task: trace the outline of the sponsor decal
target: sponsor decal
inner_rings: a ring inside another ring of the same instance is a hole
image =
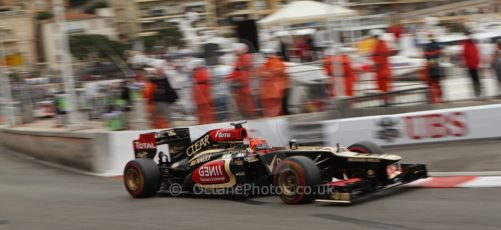
[[[198,165],[199,164],[209,161],[211,157],[210,155],[203,155],[199,157],[194,159],[190,162],[190,166]]]
[[[241,152],[243,153],[239,153],[234,157],[244,157],[248,154],[245,152]]]
[[[461,112],[456,112],[449,114],[432,114],[413,116],[407,116],[403,118],[405,122],[405,133],[408,138],[417,140],[421,139],[432,138],[459,137],[467,135],[469,130],[466,122],[467,118],[465,114]]]
[[[155,143],[147,143],[135,142],[134,145],[135,143],[135,148],[139,150],[148,149],[152,149],[156,148]]]
[[[387,171],[387,175],[389,179],[392,179],[396,177],[402,173],[399,170],[398,172],[398,168],[397,164],[392,164],[388,166],[387,165],[386,173]]]
[[[168,130],[167,133],[168,136],[176,136],[177,135],[175,131],[173,130]]]
[[[467,135],[469,131],[466,114],[459,112],[453,112],[455,113],[443,114],[430,114],[410,116],[406,116],[402,117],[404,127],[399,129],[399,121],[396,119],[386,117],[376,122],[376,125],[381,128],[375,132],[375,137],[386,142],[395,142],[398,138],[405,137],[414,140],[443,138],[450,137],[461,137]]]
[[[145,134],[141,134],[138,140],[133,141],[133,146],[135,150],[145,150],[156,149],[156,140],[155,133],[149,133]]]
[[[210,145],[210,139],[209,141],[210,136],[208,134],[190,146],[186,149],[186,153],[188,157],[190,157],[204,148]]]
[[[234,164],[237,165],[241,166],[242,164],[243,166],[243,160],[240,158],[235,158],[234,160]]]
[[[372,162],[376,163],[382,161],[378,158],[348,158],[348,162]]]
[[[230,179],[226,171],[225,170],[225,161],[223,160],[217,160],[219,161],[215,161],[209,162],[199,167],[195,172],[192,177],[193,182],[197,184],[205,185],[208,184],[219,184],[228,182]]]
[[[351,194],[349,193],[336,192],[338,191],[331,193],[331,199],[336,200],[342,200],[347,201],[351,200]]]
[[[216,130],[215,136],[218,138],[231,138],[231,133],[227,132],[221,132],[219,129],[217,132]]]
[[[244,158],[244,161],[248,162],[252,163],[250,162],[255,162],[259,160],[255,155],[251,155],[253,156],[248,156]]]
[[[246,136],[246,129],[242,128],[238,128],[234,129],[219,129],[210,131],[211,140],[216,142],[235,141],[242,141]]]
[[[136,155],[137,158],[146,158],[148,155],[148,153],[143,151],[144,152],[140,152],[137,154]]]
[[[394,127],[398,124],[398,120],[387,117],[388,118],[383,118],[376,123],[377,127],[378,126],[382,128],[376,132],[376,138],[382,140],[386,142],[394,142],[396,138],[400,137],[401,135],[399,130]]]
[[[272,159],[269,164],[266,164],[267,168],[268,168],[269,172],[273,172],[274,168],[283,160],[277,156],[279,155],[275,155]]]

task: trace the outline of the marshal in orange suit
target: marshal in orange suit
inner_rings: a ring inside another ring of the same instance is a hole
[[[335,56],[329,55],[325,57],[324,62],[324,67],[326,72],[329,77],[329,92],[331,96],[335,96],[334,91],[334,70],[333,63],[341,61],[342,62],[344,79],[344,87],[346,96],[354,96],[354,85],[356,81],[356,75],[351,66],[351,62],[350,57],[346,54],[341,54],[341,60],[339,60],[339,56]]]
[[[207,68],[208,67],[203,66],[200,64],[194,69],[193,74],[193,95],[195,104],[196,104],[199,121],[200,124],[215,123],[216,121],[213,98],[211,91],[211,77]]]
[[[251,83],[251,74],[253,62],[252,54],[246,52],[249,50],[245,44],[241,44],[241,45],[237,50],[238,58],[234,66],[235,70],[227,79],[232,87],[233,94],[238,108],[241,115],[247,118],[255,116],[255,104],[254,99],[252,94]]]
[[[280,116],[284,110],[282,101],[285,95],[288,85],[288,77],[286,73],[286,66],[284,62],[278,56],[274,55],[272,51],[268,51],[267,55],[267,59],[261,68],[259,72],[261,79],[260,90],[260,94],[265,116],[267,117]]]

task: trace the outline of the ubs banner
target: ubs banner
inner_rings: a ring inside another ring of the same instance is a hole
[[[337,143],[347,146],[358,141],[366,140],[371,141],[383,146],[435,142],[460,140],[486,138],[501,137],[501,105],[488,105],[486,106],[467,107],[441,110],[434,110],[402,114],[344,119],[336,121],[328,121],[324,127],[325,136],[329,145],[333,146]]]

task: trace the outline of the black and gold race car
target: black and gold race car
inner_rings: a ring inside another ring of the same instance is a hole
[[[135,159],[127,163],[124,170],[124,181],[127,191],[135,198],[151,197],[160,192],[176,196],[184,193],[199,194],[225,194],[251,196],[276,194],[287,204],[307,203],[315,200],[332,202],[349,203],[363,196],[427,177],[426,165],[418,164],[400,164],[401,157],[384,153],[380,147],[370,142],[360,142],[345,148],[339,146],[333,147],[313,147],[299,146],[293,139],[287,147],[272,147],[263,138],[249,138],[243,122],[231,124],[232,128],[213,129],[192,142],[188,128],[176,128],[142,134],[134,143]],[[168,144],[169,153],[157,152],[157,145]]]

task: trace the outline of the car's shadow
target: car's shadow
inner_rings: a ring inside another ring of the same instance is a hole
[[[158,193],[157,197],[167,197],[171,198],[182,199],[221,200],[229,201],[247,204],[252,205],[265,205],[280,202],[280,198],[277,196],[255,196],[249,197],[233,195],[201,195],[189,193],[184,193],[177,196],[170,195],[169,193]],[[401,188],[383,191],[365,195],[352,201],[351,203],[318,202],[314,202],[320,206],[332,206],[345,207],[363,205],[371,202],[378,201],[385,199],[415,192],[416,192],[420,189],[412,188],[401,187]],[[262,199],[268,197],[274,197],[277,199],[276,202],[268,199],[264,200]]]
[[[157,196],[160,197],[167,197],[179,199],[194,199],[209,200],[207,199],[214,200],[221,200],[230,201],[248,204],[253,205],[259,205],[270,204],[271,202],[260,200],[260,198],[267,197],[271,197],[269,196],[255,196],[249,197],[233,195],[201,195],[189,193],[185,193],[175,196],[172,195],[168,193],[158,193]]]

